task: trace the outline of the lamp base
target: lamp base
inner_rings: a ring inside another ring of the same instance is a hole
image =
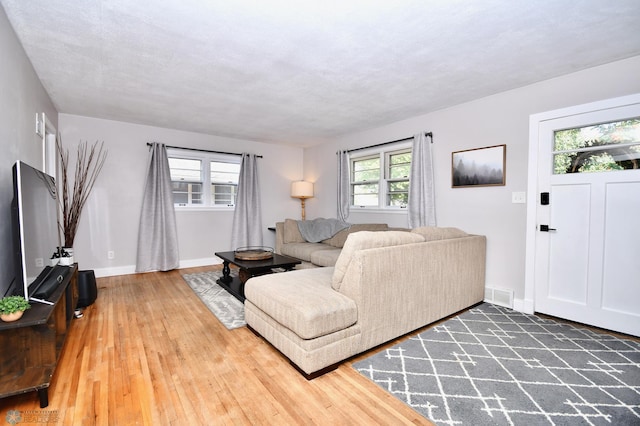
[[[303,221],[307,220],[306,219],[305,208],[305,198],[301,198],[301,216]]]

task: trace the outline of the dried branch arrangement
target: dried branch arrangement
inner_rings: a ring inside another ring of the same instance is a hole
[[[60,161],[62,197],[61,196],[62,217],[61,226],[63,231],[65,247],[73,247],[74,240],[82,211],[97,178],[103,166],[107,156],[107,151],[103,150],[104,141],[98,144],[97,140],[89,149],[87,142],[81,142],[78,146],[75,168],[75,173],[72,191],[69,173],[69,151],[63,149],[60,136],[58,136],[56,143]]]

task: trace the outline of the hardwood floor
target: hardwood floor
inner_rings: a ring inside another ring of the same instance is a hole
[[[160,273],[139,274],[98,279],[98,298],[81,319],[74,320],[49,392],[49,407],[40,409],[35,391],[0,400],[0,421],[4,421],[9,410],[20,410],[23,424],[50,420],[49,424],[80,425],[106,424],[113,425],[139,424],[143,425],[286,424],[352,425],[357,424],[432,424],[410,408],[359,374],[346,362],[336,370],[312,381],[305,380],[280,353],[245,327],[228,331],[209,311],[181,278],[181,274],[217,269],[221,267],[207,267]]]

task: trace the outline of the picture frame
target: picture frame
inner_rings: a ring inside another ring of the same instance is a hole
[[[506,186],[506,144],[491,146],[452,152],[452,188],[495,186]]]

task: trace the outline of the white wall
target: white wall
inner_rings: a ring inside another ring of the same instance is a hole
[[[337,138],[329,143],[305,149],[294,148],[63,114],[56,120],[56,110],[34,71],[4,13],[0,7],[0,49],[3,65],[0,74],[0,174],[0,243],[5,247],[11,247],[10,205],[12,196],[11,166],[18,159],[41,168],[41,139],[34,132],[35,113],[45,112],[62,133],[64,145],[74,150],[79,141],[104,140],[110,155],[81,221],[76,244],[77,259],[82,269],[95,269],[98,275],[132,272],[135,262],[140,203],[147,159],[146,142],[157,141],[172,145],[237,152],[248,151],[264,155],[261,164],[264,213],[265,244],[273,245],[273,234],[265,228],[286,217],[299,217],[299,201],[289,198],[290,181],[303,178],[315,182],[315,197],[307,201],[307,217],[335,217],[336,159],[335,152],[339,149],[355,148],[406,137],[421,131],[433,131],[436,169],[436,192],[438,221],[440,226],[457,226],[469,232],[484,234],[488,237],[487,286],[515,289],[517,299],[524,296],[525,205],[511,204],[511,192],[526,190],[527,171],[528,117],[533,113],[640,92],[640,57],[631,58],[398,122]],[[179,212],[178,219],[182,263],[186,265],[215,261],[213,251],[230,249],[231,214],[216,212]],[[507,143],[507,183],[505,187],[452,189],[450,185],[451,151]],[[395,226],[406,226],[406,214],[363,214],[350,215],[350,222],[386,222]],[[0,256],[0,280],[13,279],[12,256]],[[107,260],[108,250],[115,251],[115,259]]]
[[[4,255],[0,257],[0,298],[7,284],[13,280],[15,274],[13,261],[12,236],[10,209],[13,192],[12,166],[17,160],[21,160],[37,168],[42,168],[42,138],[35,133],[35,114],[44,112],[54,125],[57,125],[57,112],[48,95],[44,89],[11,26],[5,14],[4,9],[0,7],[0,49],[2,60],[0,72],[0,150],[0,220],[0,246],[5,248]]]
[[[307,202],[307,217],[336,217],[336,150],[350,149],[403,138],[422,131],[431,131],[434,135],[433,153],[435,166],[437,219],[439,226],[456,226],[468,232],[486,235],[488,248],[487,271],[487,286],[515,290],[516,303],[524,298],[526,205],[510,203],[512,192],[527,190],[529,115],[553,109],[640,92],[640,56],[557,78],[373,129],[340,137],[328,143],[306,149],[304,155],[305,179],[315,182],[315,197]],[[451,152],[455,151],[499,144],[507,144],[506,187],[451,188]],[[385,222],[398,226],[407,226],[406,214],[363,214],[351,213],[348,222]]]
[[[97,276],[133,273],[135,266],[140,209],[148,158],[147,142],[160,142],[168,145],[228,152],[248,152],[263,155],[258,164],[261,181],[261,197],[263,208],[264,244],[273,247],[275,243],[275,234],[266,228],[274,225],[277,220],[297,214],[300,203],[289,196],[290,182],[302,178],[303,148],[274,145],[168,129],[64,114],[59,115],[59,128],[65,148],[69,148],[72,158],[80,141],[104,141],[108,157],[81,218],[74,248],[80,269],[94,269]],[[217,263],[221,261],[214,256],[214,252],[231,250],[231,232],[233,211],[177,211],[177,219],[181,267]],[[110,261],[107,257],[107,251],[114,251],[115,258]]]

